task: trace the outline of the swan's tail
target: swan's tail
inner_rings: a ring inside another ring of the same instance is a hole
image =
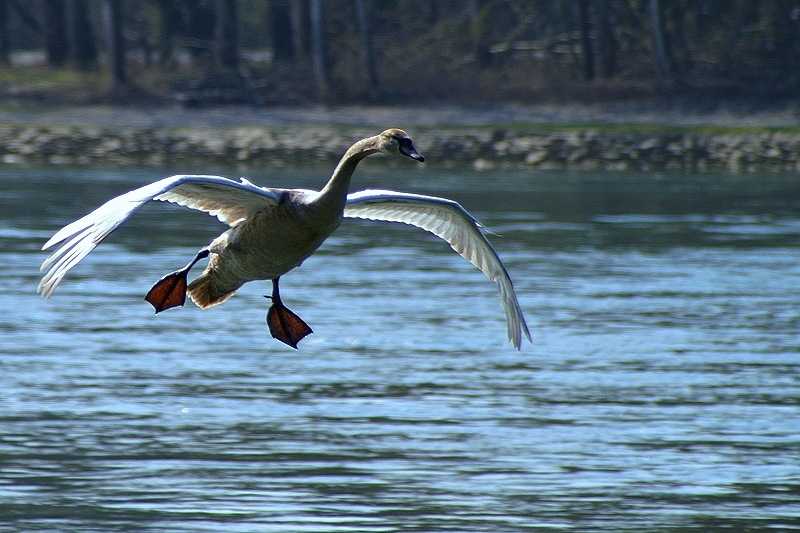
[[[219,283],[218,276],[215,276],[215,271],[211,269],[206,269],[202,274],[188,285],[187,293],[196,305],[204,309],[221,303],[231,297],[241,285],[241,284],[232,287],[228,285],[223,285]]]

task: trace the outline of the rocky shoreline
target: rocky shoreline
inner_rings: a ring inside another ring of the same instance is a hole
[[[547,171],[620,171],[721,173],[800,172],[800,130],[794,127],[703,127],[688,125],[609,124],[594,126],[576,124],[552,125],[481,125],[440,126],[432,124],[417,124],[412,131],[416,143],[431,167]],[[334,123],[316,125],[307,123],[233,126],[188,126],[140,124],[122,126],[95,124],[0,123],[0,164],[6,167],[18,165],[35,166],[45,165],[119,167],[227,168],[254,168],[305,167],[334,164],[353,140],[376,133],[376,127]]]

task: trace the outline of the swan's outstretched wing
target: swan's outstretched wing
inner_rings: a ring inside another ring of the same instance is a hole
[[[243,179],[239,182],[216,176],[180,175],[166,178],[113,198],[95,210],[58,231],[42,248],[46,249],[56,246],[53,252],[42,265],[41,270],[46,272],[38,287],[38,291],[48,298],[69,270],[79,262],[106,237],[125,222],[148,201],[155,200],[170,202],[209,213],[230,226],[234,226],[255,212],[278,202],[279,192],[258,187]]]
[[[481,232],[481,226],[473,217],[456,202],[441,198],[382,190],[366,190],[348,195],[344,213],[345,217],[398,222],[416,226],[432,233],[448,242],[453,249],[479,269],[497,285],[506,314],[508,338],[518,350],[521,346],[523,332],[530,341],[530,334],[508,273],[494,249]]]

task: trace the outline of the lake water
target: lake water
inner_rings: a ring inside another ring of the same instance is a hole
[[[800,529],[800,181],[797,176],[732,176],[486,173],[435,173],[404,166],[384,172],[364,164],[354,179],[355,188],[380,187],[455,198],[498,235],[490,237],[513,277],[534,341],[518,352],[506,342],[504,315],[493,284],[433,236],[408,227],[349,220],[313,258],[281,280],[283,300],[315,329],[296,352],[270,338],[264,320],[270,283],[250,283],[225,304],[203,312],[192,305],[155,315],[142,298],[154,281],[185,263],[223,227],[206,215],[163,205],[148,206],[72,271],[49,301],[36,295],[43,242],[58,229],[117,194],[163,176],[150,172],[2,170],[0,185],[0,532],[198,532],[339,531],[494,532],[563,531],[783,531]],[[325,171],[248,176],[256,183],[317,188],[325,180]]]

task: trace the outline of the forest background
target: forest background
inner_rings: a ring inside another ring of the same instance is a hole
[[[756,105],[793,102],[800,89],[800,2],[791,0],[395,0],[81,0],[0,0],[0,89],[6,102],[25,104],[71,102],[158,103],[178,100],[188,107],[237,102],[257,105],[352,104],[416,105],[421,103],[482,104],[651,99],[714,102],[735,98]]]

